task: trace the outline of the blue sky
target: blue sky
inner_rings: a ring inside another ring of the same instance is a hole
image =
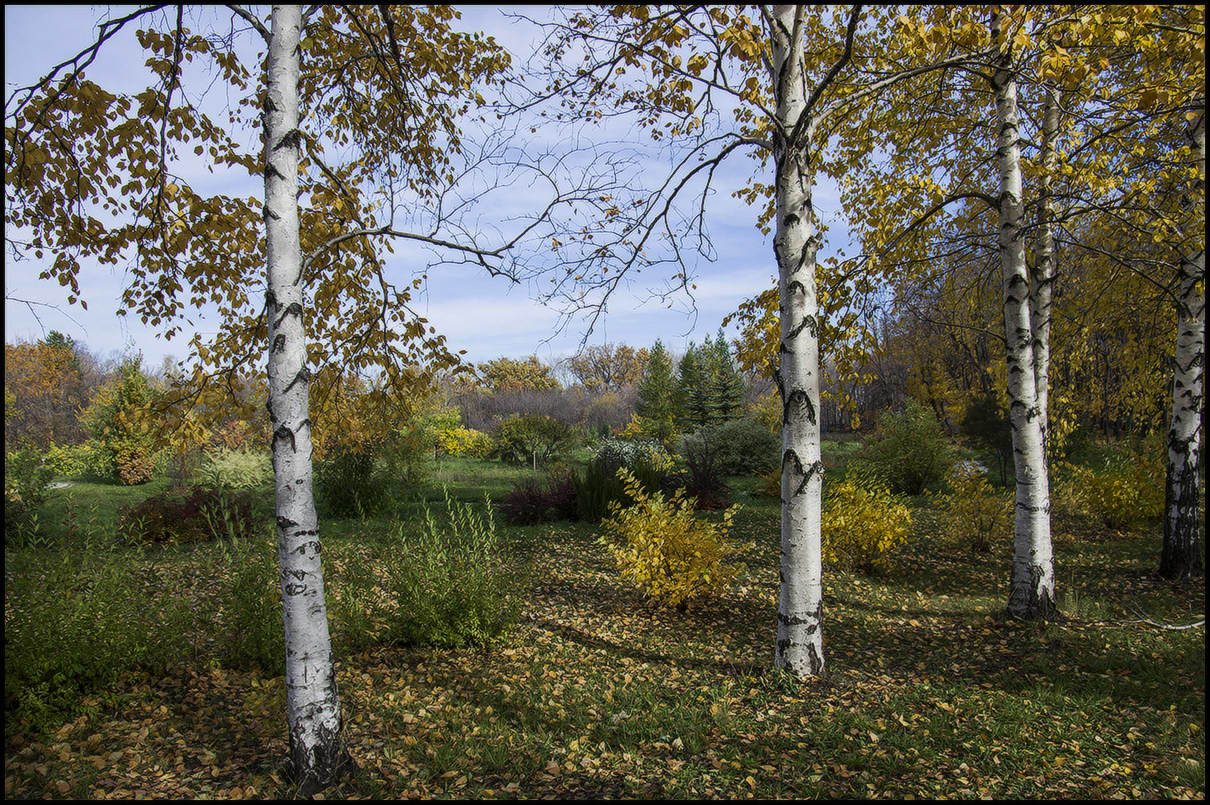
[[[757,210],[729,196],[751,173],[752,161],[736,153],[719,173],[718,191],[708,203],[708,223],[717,255],[716,262],[697,261],[693,274],[697,287],[693,304],[684,296],[664,302],[651,297],[656,278],[640,275],[611,301],[608,313],[588,343],[624,342],[641,347],[661,338],[675,351],[715,330],[740,302],[769,286],[775,274],[771,241],[754,227]],[[556,333],[559,315],[530,298],[536,289],[492,279],[466,268],[431,271],[416,309],[472,361],[535,353],[552,361],[576,351],[584,333],[579,321]],[[65,288],[36,278],[42,266],[32,259],[16,263],[5,253],[5,341],[41,338],[43,329],[58,329],[84,342],[103,355],[134,349],[141,350],[149,363],[156,366],[164,355],[185,356],[187,335],[167,342],[137,320],[115,315],[124,281],[121,268],[86,264],[79,281],[90,310],[67,305]],[[74,55],[92,40],[95,24],[107,12],[104,7],[5,6],[5,95],[37,79],[56,63]],[[136,91],[146,86],[145,54],[126,30],[108,43],[87,75],[110,90]],[[464,9],[459,28],[489,33],[512,52],[515,65],[531,54],[536,32],[530,25],[507,19],[500,8],[477,6]],[[817,208],[830,230],[824,257],[846,238],[835,189],[823,180],[816,190]],[[213,182],[199,166],[181,165],[177,170],[200,187]],[[12,301],[11,296],[59,306],[59,310],[37,307],[41,327],[27,305]],[[226,27],[229,12],[215,7],[204,12],[203,19]],[[215,332],[214,313],[203,311],[196,328],[205,334]],[[246,188],[221,188],[225,192],[259,196],[263,186],[249,179]],[[393,258],[400,272],[407,271],[408,253],[400,250]],[[528,15],[548,14],[544,7],[528,7]],[[247,39],[250,55],[256,44]]]

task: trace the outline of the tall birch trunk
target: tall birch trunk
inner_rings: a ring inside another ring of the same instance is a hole
[[[1054,241],[1052,180],[1057,168],[1058,158],[1057,145],[1060,91],[1056,88],[1048,87],[1045,93],[1041,150],[1041,169],[1039,199],[1038,226],[1035,252],[1036,256],[1030,284],[1031,300],[1031,322],[1035,383],[1038,410],[1043,430],[1044,445],[1048,445],[1050,429],[1048,403],[1050,350],[1049,343],[1052,315],[1053,285],[1056,278],[1056,258]]]
[[[1016,482],[1013,564],[1007,612],[1013,617],[1046,618],[1054,614],[1054,568],[1050,534],[1048,477],[1045,459],[1043,422],[1037,396],[1023,225],[1018,105],[1010,42],[1001,43],[1001,16],[994,10],[991,17],[992,44],[1003,48],[997,57],[993,80],[998,130],[997,156],[1000,179],[1000,216],[999,249],[1002,266],[1009,397]]]
[[[1180,268],[1180,291],[1172,398],[1171,424],[1168,436],[1168,456],[1166,480],[1164,537],[1160,569],[1161,576],[1171,579],[1181,579],[1204,573],[1204,549],[1199,510],[1201,495],[1199,479],[1201,426],[1205,363],[1205,246],[1195,255],[1182,260]],[[1192,144],[1199,163],[1199,190],[1203,195],[1201,202],[1204,211],[1205,141],[1204,107],[1191,133]]]
[[[265,216],[267,249],[267,284],[269,412],[273,434],[272,449],[276,499],[276,523],[285,633],[287,713],[291,760],[300,795],[311,795],[335,781],[346,768],[349,759],[343,746],[341,712],[331,652],[322,574],[317,517],[312,492],[312,445],[308,395],[310,374],[307,366],[298,207],[299,112],[297,95],[301,21],[300,6],[273,6],[268,62],[267,89],[264,116],[265,150]]]
[[[820,523],[823,468],[820,455],[819,396],[819,358],[815,270],[818,242],[816,217],[812,205],[812,178],[808,148],[815,129],[809,121],[800,142],[789,142],[779,133],[775,145],[776,214],[774,248],[779,271],[781,341],[779,346],[780,364],[776,377],[783,405],[782,509],[779,607],[775,665],[800,679],[820,675],[824,668],[822,632],[822,567]],[[785,132],[792,131],[806,109],[805,72],[802,65],[802,35],[795,36],[795,6],[776,6],[774,12],[778,29],[772,35],[778,118]]]

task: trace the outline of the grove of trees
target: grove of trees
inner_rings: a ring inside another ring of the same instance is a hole
[[[157,473],[156,456],[267,444],[271,449],[290,762],[299,794],[318,794],[348,772],[315,492],[315,462],[343,460],[348,472],[375,473],[376,455],[394,455],[389,475],[443,450],[552,465],[570,443],[615,438],[645,443],[619,470],[660,463],[681,437],[752,419],[781,439],[772,480],[780,506],[779,584],[768,631],[773,666],[800,682],[826,674],[825,557],[838,555],[824,536],[825,426],[870,429],[885,410],[926,418],[933,443],[960,430],[1002,458],[1013,488],[1008,616],[1035,621],[1058,618],[1065,576],[1051,537],[1056,474],[1090,430],[1116,437],[1166,432],[1162,577],[1178,581],[1204,576],[1203,474],[1205,330],[1204,6],[610,6],[559,10],[529,23],[540,40],[534,54],[511,54],[490,36],[462,31],[452,6],[273,6],[271,11],[228,5],[229,25],[208,26],[185,6],[143,6],[99,23],[95,41],[6,98],[6,271],[21,271],[30,257],[81,306],[94,266],[125,266],[124,312],[189,342],[188,356],[174,371],[151,377],[136,357],[108,366],[61,333],[5,347],[5,450],[90,446],[89,468],[132,486]],[[709,203],[723,162],[750,158],[747,183],[735,192],[767,239],[776,288],[754,288],[732,317],[741,327],[674,350],[663,343],[589,345],[557,364],[505,356],[469,367],[414,308],[422,277],[406,275],[394,250],[427,255],[424,272],[452,267],[542,287],[541,300],[585,317],[585,344],[619,289],[642,281],[688,291],[698,260],[711,258]],[[135,94],[114,92],[90,80],[88,70],[130,28],[147,58],[148,86]],[[814,189],[824,180],[837,184],[849,241],[831,245]],[[179,165],[187,157],[259,190],[254,198],[189,182]],[[636,167],[603,143],[621,125],[663,158]],[[653,483],[629,474],[625,483],[647,512],[665,512]],[[531,143],[538,122],[576,133],[563,148]],[[217,334],[195,335],[192,318],[204,306],[218,312]],[[203,80],[221,85],[230,101],[220,110],[194,90]],[[884,486],[850,489],[856,504],[879,507]],[[521,210],[500,200],[521,183],[537,189]],[[676,513],[693,554],[693,521],[684,505]],[[896,423],[878,424],[884,448]]]

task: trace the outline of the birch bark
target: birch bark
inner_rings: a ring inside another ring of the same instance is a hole
[[[1162,576],[1171,579],[1181,579],[1204,573],[1204,549],[1199,510],[1201,495],[1199,476],[1200,463],[1201,415],[1204,391],[1205,350],[1205,253],[1204,246],[1197,254],[1182,260],[1180,268],[1180,291],[1172,398],[1171,424],[1168,436],[1168,456],[1166,480],[1164,537],[1160,571]],[[1199,162],[1199,191],[1204,194],[1205,160],[1204,100],[1203,109],[1191,132],[1192,145]]]
[[[1045,445],[1049,437],[1048,393],[1049,389],[1049,341],[1052,315],[1053,285],[1057,276],[1054,237],[1052,180],[1058,165],[1057,138],[1058,134],[1060,90],[1048,86],[1045,93],[1041,150],[1041,166],[1038,228],[1035,252],[1036,257],[1031,279],[1031,323],[1036,394]]]
[[[775,376],[783,404],[782,513],[778,631],[774,663],[800,679],[820,675],[824,668],[822,633],[822,567],[820,522],[823,467],[820,452],[817,301],[815,276],[818,229],[811,196],[813,179],[809,159],[809,145],[814,134],[814,124],[807,120],[798,141],[788,140],[784,133],[775,140],[776,223],[774,249],[779,271],[780,313],[780,366]],[[796,23],[796,6],[774,7],[773,55],[778,119],[783,133],[794,131],[802,114],[808,114],[805,70],[802,59],[802,36]]]
[[[1045,460],[1043,423],[1037,394],[1022,213],[1022,179],[1020,157],[1018,104],[1011,43],[1001,39],[1001,14],[993,10],[990,23],[993,47],[999,44],[992,84],[995,97],[998,130],[997,155],[1000,184],[1000,216],[999,249],[1002,266],[1009,397],[1016,482],[1013,564],[1007,612],[1014,617],[1047,618],[1054,614],[1054,568],[1050,534],[1048,477]]]
[[[267,250],[267,285],[269,414],[273,430],[272,449],[276,499],[276,521],[285,635],[287,711],[291,760],[300,795],[308,796],[334,782],[350,763],[342,742],[341,710],[332,660],[321,564],[317,517],[312,492],[312,440],[308,406],[309,372],[307,366],[298,207],[298,162],[300,145],[298,95],[301,18],[299,6],[273,6],[264,116],[265,152],[265,217]]]

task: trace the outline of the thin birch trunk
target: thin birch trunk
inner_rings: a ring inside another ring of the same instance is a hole
[[[1044,450],[1044,432],[1036,385],[1023,225],[1018,105],[1010,42],[1003,42],[992,81],[995,97],[998,132],[997,155],[1000,178],[1000,217],[999,248],[1002,265],[1008,376],[1007,380],[1016,476],[1016,490],[1013,565],[1008,607],[1010,616],[1043,619],[1054,614],[1054,568],[1050,534],[1048,478]],[[991,12],[992,46],[1001,43],[1001,19],[998,11]]]
[[[1200,462],[1201,417],[1204,389],[1205,354],[1205,247],[1195,255],[1181,261],[1180,270],[1180,290],[1171,418],[1168,440],[1168,458],[1166,480],[1164,538],[1160,569],[1161,576],[1171,579],[1182,579],[1204,573],[1204,549],[1199,510],[1201,495],[1199,476]],[[1203,109],[1191,133],[1195,153],[1199,161],[1199,191],[1204,194],[1205,160],[1204,101]]]
[[[1038,407],[1043,430],[1044,444],[1048,444],[1050,430],[1048,402],[1050,353],[1049,344],[1052,314],[1053,285],[1057,276],[1053,220],[1053,202],[1052,179],[1057,169],[1058,157],[1057,145],[1060,92],[1057,88],[1048,87],[1045,92],[1045,100],[1041,149],[1041,167],[1036,257],[1031,279],[1031,327],[1033,338],[1034,373]]]
[[[311,795],[335,781],[346,768],[349,758],[343,746],[341,710],[332,659],[323,583],[317,518],[312,491],[312,445],[308,395],[310,374],[307,366],[298,207],[299,112],[297,95],[301,22],[300,6],[274,6],[268,60],[267,89],[264,117],[265,141],[265,216],[267,248],[267,283],[269,414],[272,426],[278,548],[285,633],[287,712],[291,760],[300,795]]]
[[[774,248],[779,270],[780,314],[780,364],[776,377],[783,405],[782,511],[779,609],[775,664],[800,679],[820,675],[824,668],[822,632],[822,567],[820,522],[823,467],[820,454],[819,397],[819,356],[815,270],[818,241],[816,217],[811,203],[812,178],[808,152],[815,125],[807,122],[801,142],[787,142],[779,134],[775,147],[776,215]],[[802,35],[795,36],[795,6],[778,6],[773,10],[778,29],[772,34],[778,118],[786,132],[791,131],[805,112],[807,97],[802,59]]]

